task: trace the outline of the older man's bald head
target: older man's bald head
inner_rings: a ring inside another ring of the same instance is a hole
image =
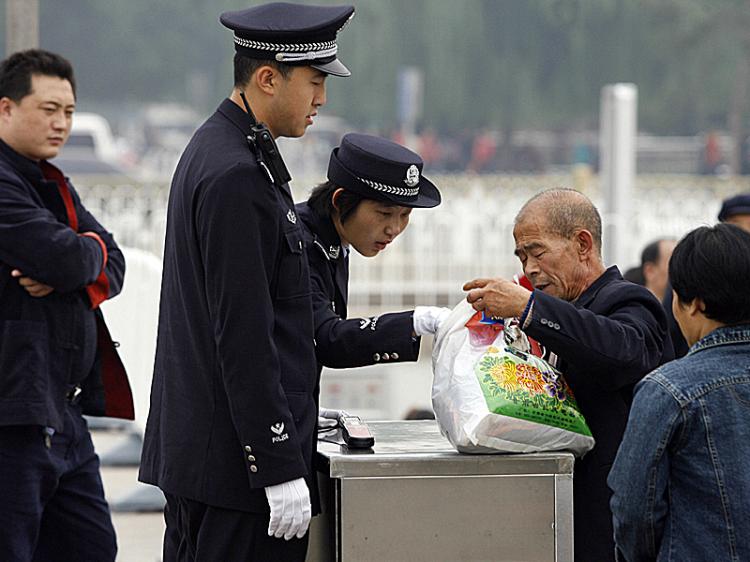
[[[590,232],[598,253],[601,254],[602,240],[602,225],[600,215],[593,203],[583,194],[575,190],[567,188],[554,188],[540,192],[527,201],[518,213],[515,219],[515,224],[531,220],[545,225],[548,231],[568,240],[579,230],[584,229]]]

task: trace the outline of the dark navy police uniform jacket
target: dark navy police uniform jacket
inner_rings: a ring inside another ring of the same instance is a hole
[[[306,476],[314,503],[315,491],[311,466],[315,446],[317,414],[316,393],[317,383],[308,264],[300,225],[288,186],[274,186],[258,166],[245,137],[250,133],[249,117],[228,98],[194,135],[177,166],[170,193],[155,368],[139,479],[158,486],[165,492],[219,507],[259,513],[268,511],[264,487]]]
[[[557,364],[571,388],[596,441],[595,447],[575,464],[574,474],[575,560],[581,561],[603,562],[614,559],[612,516],[609,507],[610,491],[605,483],[627,424],[634,385],[649,372],[674,357],[664,312],[658,300],[645,288],[624,280],[616,266],[607,269],[573,304],[535,290],[532,312],[523,330],[559,357]]]
[[[103,301],[119,293],[123,282],[125,264],[123,256],[113,238],[83,206],[75,189],[57,168],[46,161],[36,162],[22,156],[0,140],[0,426],[19,425],[48,426],[59,432],[63,430],[63,413],[67,395],[73,385],[81,385],[82,413],[134,419],[133,402],[127,378],[98,306]],[[54,291],[43,298],[31,297],[11,274],[12,269],[19,269],[26,276],[53,287]]]
[[[296,205],[297,213],[301,219],[310,266],[316,349],[319,372],[323,366],[336,368],[357,367],[383,362],[416,361],[419,353],[420,337],[413,337],[413,312],[388,313],[377,317],[347,320],[348,280],[348,262],[345,258],[340,239],[330,218],[319,216],[306,202]]]

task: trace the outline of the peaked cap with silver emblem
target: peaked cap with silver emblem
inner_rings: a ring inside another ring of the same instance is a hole
[[[337,58],[337,34],[347,24],[354,14],[354,6],[320,6],[304,5],[280,2],[265,4],[244,10],[224,12],[220,17],[220,23],[234,31],[234,40],[236,52],[249,58],[278,61],[293,66],[311,66],[325,73],[340,76],[350,76],[350,72]]]
[[[441,196],[436,186],[422,175],[423,161],[416,153],[394,142],[377,136],[355,133],[349,133],[343,137],[340,146],[334,149],[330,158],[327,176],[330,181],[338,186],[352,191],[367,198],[379,200],[405,207],[434,207],[440,204]]]

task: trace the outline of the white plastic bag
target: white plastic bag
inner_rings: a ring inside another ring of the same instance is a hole
[[[436,335],[432,357],[434,378],[432,392],[433,407],[441,431],[458,451],[472,453],[525,452],[569,450],[580,457],[593,447],[594,440],[578,408],[572,393],[560,374],[546,362],[530,353],[531,343],[510,318],[505,323],[506,327],[481,325],[473,318],[478,315],[466,301],[462,301],[441,325]],[[465,327],[471,319],[473,328]]]

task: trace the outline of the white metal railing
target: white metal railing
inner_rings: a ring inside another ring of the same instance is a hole
[[[523,203],[538,190],[559,186],[573,186],[588,194],[597,205],[601,202],[597,177],[584,174],[527,176],[480,175],[432,176],[443,195],[443,205],[431,210],[414,210],[409,228],[389,249],[375,259],[366,259],[356,255],[352,260],[350,296],[353,309],[378,310],[408,308],[417,304],[451,304],[462,299],[462,282],[477,276],[510,276],[520,269],[513,252],[512,226],[515,215]],[[750,189],[750,178],[682,175],[640,175],[636,181],[632,217],[603,217],[604,222],[615,220],[626,221],[628,236],[623,242],[630,263],[618,264],[623,269],[638,263],[641,249],[653,239],[666,236],[677,238],[696,226],[715,222],[722,198]],[[101,182],[88,184],[79,180],[76,185],[85,204],[122,245],[139,248],[161,256],[163,249],[169,186],[165,184],[122,185],[112,186]],[[309,181],[296,181],[294,188],[297,198],[303,198],[311,185],[318,183],[316,178]]]

